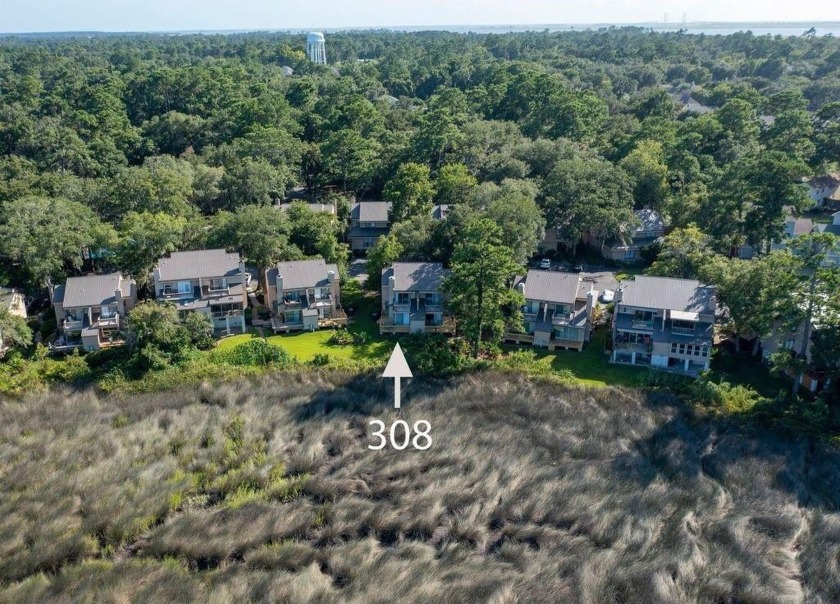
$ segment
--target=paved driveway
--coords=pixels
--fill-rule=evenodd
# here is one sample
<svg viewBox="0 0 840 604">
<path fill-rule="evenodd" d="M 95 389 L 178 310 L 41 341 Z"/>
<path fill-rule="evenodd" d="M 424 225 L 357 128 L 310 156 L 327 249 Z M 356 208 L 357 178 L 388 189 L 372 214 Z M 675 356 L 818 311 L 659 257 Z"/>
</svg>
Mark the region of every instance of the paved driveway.
<svg viewBox="0 0 840 604">
<path fill-rule="evenodd" d="M 364 284 L 368 277 L 367 268 L 367 260 L 363 258 L 356 258 L 351 261 L 349 268 L 348 273 L 351 278 L 356 279 L 359 283 Z"/>
<path fill-rule="evenodd" d="M 609 289 L 615 291 L 618 287 L 619 283 L 615 276 L 615 272 L 609 271 L 602 271 L 600 272 L 586 272 L 582 273 L 583 280 L 586 282 L 593 283 L 593 287 L 599 291 L 603 291 L 605 289 Z"/>
</svg>

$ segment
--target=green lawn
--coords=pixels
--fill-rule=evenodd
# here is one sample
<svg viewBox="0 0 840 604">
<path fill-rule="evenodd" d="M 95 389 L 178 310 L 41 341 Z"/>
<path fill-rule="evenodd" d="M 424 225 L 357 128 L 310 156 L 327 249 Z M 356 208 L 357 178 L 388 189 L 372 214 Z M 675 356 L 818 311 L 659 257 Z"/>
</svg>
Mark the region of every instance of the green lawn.
<svg viewBox="0 0 840 604">
<path fill-rule="evenodd" d="M 642 266 L 628 266 L 620 269 L 616 271 L 615 276 L 616 280 L 620 282 L 624 280 L 631 279 L 637 275 L 643 274 L 646 267 Z"/>
<path fill-rule="evenodd" d="M 503 348 L 508 351 L 519 350 L 531 350 L 536 354 L 537 363 L 541 363 L 555 371 L 566 370 L 571 371 L 581 384 L 593 386 L 638 386 L 643 384 L 646 378 L 647 371 L 643 368 L 636 368 L 608 363 L 608 357 L 604 351 L 604 345 L 609 330 L 605 327 L 601 327 L 594 332 L 591 340 L 581 352 L 559 350 L 554 352 L 528 346 L 511 346 L 507 345 Z"/>
<path fill-rule="evenodd" d="M 279 335 L 269 335 L 266 340 L 285 349 L 298 360 L 304 362 L 311 361 L 318 353 L 341 359 L 364 361 L 386 361 L 393 345 L 380 335 L 378 326 L 371 316 L 378 309 L 378 298 L 373 294 L 363 291 L 355 280 L 350 280 L 342 286 L 343 306 L 355 308 L 353 322 L 348 329 L 352 332 L 362 332 L 366 334 L 367 340 L 366 344 L 341 346 L 332 345 L 327 342 L 333 331 L 328 329 L 311 332 L 303 332 Z M 256 336 L 255 332 L 222 339 L 216 349 L 223 350 L 231 348 Z"/>
</svg>

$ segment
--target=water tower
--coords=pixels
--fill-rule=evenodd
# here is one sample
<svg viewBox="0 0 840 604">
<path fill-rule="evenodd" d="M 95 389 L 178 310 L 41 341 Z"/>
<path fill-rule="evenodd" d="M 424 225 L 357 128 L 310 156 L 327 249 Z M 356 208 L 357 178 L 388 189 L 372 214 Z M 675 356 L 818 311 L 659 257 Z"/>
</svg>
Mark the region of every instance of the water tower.
<svg viewBox="0 0 840 604">
<path fill-rule="evenodd" d="M 313 32 L 308 34 L 307 33 L 306 49 L 309 59 L 316 64 L 326 65 L 327 61 L 326 58 L 325 39 L 323 34 L 319 32 Z"/>
</svg>

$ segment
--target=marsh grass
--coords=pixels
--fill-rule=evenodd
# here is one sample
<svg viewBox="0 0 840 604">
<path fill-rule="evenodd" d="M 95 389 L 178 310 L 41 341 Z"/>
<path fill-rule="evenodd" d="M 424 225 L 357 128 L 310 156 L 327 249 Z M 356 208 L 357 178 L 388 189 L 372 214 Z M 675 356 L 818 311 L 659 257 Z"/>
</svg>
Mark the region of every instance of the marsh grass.
<svg viewBox="0 0 840 604">
<path fill-rule="evenodd" d="M 99 394 L 89 391 L 53 391 L 0 403 L 0 602 L 44 601 L 381 602 L 743 602 L 840 602 L 840 453 L 816 441 L 748 431 L 732 422 L 689 414 L 669 392 L 579 387 L 488 370 L 440 380 L 415 380 L 405 385 L 402 411 L 390 408 L 391 388 L 375 376 L 336 372 L 285 372 L 223 383 L 209 382 L 168 392 Z M 405 421 L 430 420 L 434 445 L 427 451 L 368 450 L 368 421 L 375 416 L 389 423 L 401 416 Z"/>
</svg>

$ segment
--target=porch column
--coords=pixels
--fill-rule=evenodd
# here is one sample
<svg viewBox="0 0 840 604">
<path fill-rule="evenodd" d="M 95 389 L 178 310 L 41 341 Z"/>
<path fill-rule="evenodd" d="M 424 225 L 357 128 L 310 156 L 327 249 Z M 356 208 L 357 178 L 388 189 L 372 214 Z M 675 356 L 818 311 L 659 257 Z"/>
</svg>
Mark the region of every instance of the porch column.
<svg viewBox="0 0 840 604">
<path fill-rule="evenodd" d="M 685 359 L 684 362 L 684 371 L 687 372 L 689 371 L 690 362 L 689 359 Z"/>
<path fill-rule="evenodd" d="M 636 352 L 631 352 L 631 364 L 635 365 L 636 356 Z"/>
</svg>

